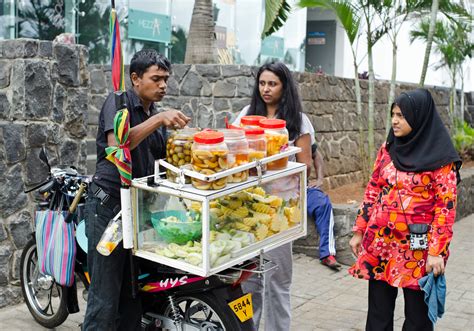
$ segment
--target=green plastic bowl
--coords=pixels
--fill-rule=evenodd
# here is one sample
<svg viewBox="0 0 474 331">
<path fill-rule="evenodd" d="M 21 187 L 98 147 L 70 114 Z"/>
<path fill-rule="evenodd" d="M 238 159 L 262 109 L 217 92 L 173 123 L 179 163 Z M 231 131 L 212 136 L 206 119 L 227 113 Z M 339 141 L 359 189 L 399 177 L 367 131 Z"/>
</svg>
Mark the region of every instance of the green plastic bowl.
<svg viewBox="0 0 474 331">
<path fill-rule="evenodd" d="M 163 211 L 152 213 L 151 218 L 153 226 L 159 237 L 168 243 L 184 244 L 190 241 L 201 239 L 202 235 L 202 221 L 197 221 L 189 222 L 186 213 L 182 211 L 172 210 L 167 211 Z M 170 216 L 174 216 L 180 220 L 180 222 L 170 222 L 164 219 Z"/>
</svg>

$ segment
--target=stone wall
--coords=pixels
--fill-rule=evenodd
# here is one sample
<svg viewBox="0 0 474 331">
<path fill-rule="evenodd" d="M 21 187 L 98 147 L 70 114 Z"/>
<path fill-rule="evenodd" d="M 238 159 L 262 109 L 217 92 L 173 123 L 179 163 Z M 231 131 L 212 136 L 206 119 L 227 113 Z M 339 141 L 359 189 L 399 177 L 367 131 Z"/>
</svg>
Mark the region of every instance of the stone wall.
<svg viewBox="0 0 474 331">
<path fill-rule="evenodd" d="M 41 147 L 46 146 L 51 164 L 65 164 L 76 165 L 81 172 L 85 172 L 87 123 L 88 111 L 89 73 L 87 68 L 88 50 L 83 46 L 72 46 L 57 44 L 47 41 L 40 41 L 25 39 L 7 41 L 0 41 L 0 188 L 0 194 L 0 308 L 21 300 L 21 291 L 19 285 L 19 271 L 21 251 L 32 231 L 34 203 L 32 194 L 27 195 L 22 191 L 47 179 L 47 168 L 38 158 Z"/>
<path fill-rule="evenodd" d="M 334 233 L 336 245 L 337 257 L 338 261 L 347 265 L 351 265 L 354 261 L 349 245 L 349 241 L 352 236 L 352 227 L 356 218 L 359 205 L 359 202 L 352 204 L 341 204 L 333 205 L 334 217 Z M 456 221 L 474 213 L 474 168 L 461 169 L 462 182 L 457 187 L 457 196 Z M 303 253 L 310 256 L 319 257 L 319 236 L 315 227 L 314 220 L 308 217 L 307 236 L 294 242 L 293 247 L 294 252 Z"/>
<path fill-rule="evenodd" d="M 326 170 L 325 188 L 332 188 L 360 180 L 361 175 L 358 151 L 358 118 L 356 112 L 356 103 L 353 80 L 329 76 L 320 76 L 308 73 L 293 73 L 299 85 L 305 113 L 308 115 L 316 131 L 316 139 L 325 160 Z M 256 67 L 233 65 L 174 65 L 172 74 L 169 80 L 167 95 L 160 106 L 179 109 L 192 118 L 192 126 L 215 128 L 223 128 L 225 116 L 232 120 L 245 105 L 249 104 L 255 79 Z M 88 169 L 90 173 L 94 171 L 95 137 L 97 130 L 97 118 L 104 100 L 111 89 L 110 66 L 90 66 L 91 86 L 89 117 L 89 158 Z M 389 87 L 386 81 L 376 81 L 375 127 L 376 147 L 380 145 L 385 138 L 384 117 Z M 449 100 L 449 89 L 434 87 L 431 88 L 437 107 L 443 118 L 447 119 L 447 112 Z M 367 109 L 367 81 L 361 81 L 363 109 Z M 417 87 L 413 85 L 397 84 L 396 94 Z M 365 114 L 362 119 L 365 130 L 367 129 L 367 120 Z M 127 73 L 126 84 L 130 84 Z"/>
</svg>

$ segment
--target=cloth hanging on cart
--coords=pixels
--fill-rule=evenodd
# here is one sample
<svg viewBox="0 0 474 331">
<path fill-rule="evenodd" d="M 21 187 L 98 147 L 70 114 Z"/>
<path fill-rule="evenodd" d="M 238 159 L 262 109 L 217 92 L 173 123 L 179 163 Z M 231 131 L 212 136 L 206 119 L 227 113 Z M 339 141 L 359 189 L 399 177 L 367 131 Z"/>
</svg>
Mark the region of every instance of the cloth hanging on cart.
<svg viewBox="0 0 474 331">
<path fill-rule="evenodd" d="M 65 286 L 71 286 L 74 282 L 76 247 L 74 227 L 74 222 L 66 223 L 65 218 L 67 211 L 62 210 L 62 203 L 60 203 L 60 208 L 56 210 L 49 209 L 36 212 L 35 217 L 36 232 L 35 232 L 37 248 L 39 270 L 42 274 L 52 276 L 58 284 Z"/>
</svg>

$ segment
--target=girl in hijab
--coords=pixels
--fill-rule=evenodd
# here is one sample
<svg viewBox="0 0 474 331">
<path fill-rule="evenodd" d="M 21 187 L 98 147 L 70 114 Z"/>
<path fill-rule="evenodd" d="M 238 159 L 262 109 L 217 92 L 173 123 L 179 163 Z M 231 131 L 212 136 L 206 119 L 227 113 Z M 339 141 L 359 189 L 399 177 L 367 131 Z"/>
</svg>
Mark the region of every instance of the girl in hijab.
<svg viewBox="0 0 474 331">
<path fill-rule="evenodd" d="M 365 192 L 365 197 L 356 219 L 350 244 L 352 250 L 357 256 L 357 262 L 348 270 L 354 277 L 369 280 L 369 303 L 366 330 L 393 330 L 393 322 L 395 303 L 399 286 L 403 288 L 405 307 L 404 331 L 414 330 L 418 331 L 433 330 L 433 325 L 428 317 L 428 308 L 424 301 L 424 292 L 419 289 L 418 280 L 431 271 L 436 276 L 444 274 L 445 264 L 449 254 L 448 248 L 453 234 L 453 226 L 456 210 L 456 189 L 461 161 L 453 146 L 448 132 L 438 114 L 431 94 L 426 89 L 418 89 L 400 95 L 392 105 L 392 127 L 386 141 L 379 150 L 374 166 L 374 170 Z"/>
</svg>

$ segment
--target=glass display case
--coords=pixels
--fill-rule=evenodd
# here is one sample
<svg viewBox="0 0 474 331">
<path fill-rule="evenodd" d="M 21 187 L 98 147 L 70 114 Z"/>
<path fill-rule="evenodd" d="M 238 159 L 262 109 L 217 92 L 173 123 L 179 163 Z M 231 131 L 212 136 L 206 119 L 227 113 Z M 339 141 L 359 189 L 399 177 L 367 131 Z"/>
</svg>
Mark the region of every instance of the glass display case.
<svg viewBox="0 0 474 331">
<path fill-rule="evenodd" d="M 289 161 L 288 168 L 276 171 L 267 171 L 262 177 L 250 177 L 247 181 L 240 183 L 229 183 L 224 189 L 207 191 L 195 189 L 189 184 L 178 184 L 153 176 L 132 180 L 132 207 L 134 234 L 134 255 L 202 276 L 208 276 L 242 262 L 261 253 L 297 239 L 306 235 L 306 165 Z"/>
</svg>

